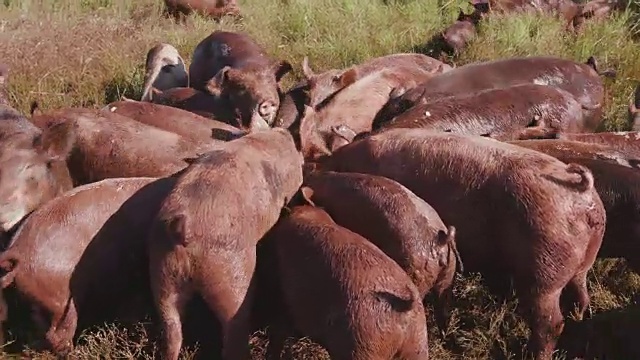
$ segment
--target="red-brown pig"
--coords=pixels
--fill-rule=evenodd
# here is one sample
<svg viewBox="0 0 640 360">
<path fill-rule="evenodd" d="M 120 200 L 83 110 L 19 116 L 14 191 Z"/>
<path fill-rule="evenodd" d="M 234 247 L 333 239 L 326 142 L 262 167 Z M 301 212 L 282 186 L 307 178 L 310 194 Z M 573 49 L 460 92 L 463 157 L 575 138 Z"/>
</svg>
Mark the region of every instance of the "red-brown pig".
<svg viewBox="0 0 640 360">
<path fill-rule="evenodd" d="M 239 32 L 215 31 L 200 42 L 195 48 L 189 69 L 190 85 L 195 89 L 208 92 L 221 98 L 235 112 L 239 127 L 246 128 L 266 127 L 272 124 L 280 103 L 280 87 L 279 83 L 282 77 L 292 70 L 291 64 L 285 60 L 279 61 L 273 59 L 267 55 L 266 50 L 247 34 Z"/>
<path fill-rule="evenodd" d="M 536 84 L 557 87 L 573 95 L 583 109 L 584 116 L 587 127 L 593 129 L 597 128 L 601 121 L 601 109 L 604 99 L 604 89 L 602 80 L 597 70 L 595 61 L 592 57 L 584 64 L 561 58 L 542 56 L 533 56 L 529 57 L 518 57 L 468 64 L 451 70 L 433 77 L 422 84 L 409 90 L 402 95 L 391 99 L 387 105 L 381 111 L 378 117 L 380 122 L 385 122 L 417 104 L 425 104 L 445 97 L 458 96 L 475 93 L 479 91 L 525 84 Z M 606 71 L 601 74 L 613 75 L 612 71 Z"/>
<path fill-rule="evenodd" d="M 326 348 L 332 359 L 387 359 L 428 360 L 428 341 L 424 310 L 419 292 L 407 274 L 391 259 L 365 238 L 335 223 L 329 215 L 321 209 L 310 206 L 295 206 L 291 212 L 279 221 L 264 241 L 272 242 L 277 264 L 277 275 L 280 285 L 271 292 L 279 293 L 286 310 L 278 312 L 268 330 L 269 340 L 267 358 L 279 359 L 286 337 L 293 332 L 308 336 Z"/>
<path fill-rule="evenodd" d="M 339 149 L 320 166 L 326 170 L 366 173 L 384 176 L 399 182 L 433 206 L 444 222 L 456 226 L 456 242 L 467 271 L 480 271 L 494 288 L 510 278 L 532 332 L 529 349 L 537 360 L 550 360 L 557 338 L 562 331 L 564 321 L 560 306 L 560 294 L 565 288 L 573 294 L 572 300 L 578 303 L 578 318 L 582 317 L 589 304 L 586 282 L 587 273 L 592 266 L 602 242 L 606 217 L 603 205 L 594 187 L 593 174 L 586 168 L 577 164 L 565 164 L 550 156 L 488 138 L 437 132 L 421 129 L 394 129 L 352 143 Z"/>
<path fill-rule="evenodd" d="M 373 122 L 377 113 L 388 101 L 392 92 L 403 92 L 433 75 L 421 69 L 397 67 L 393 69 L 384 69 L 370 74 L 350 84 L 314 108 L 308 107 L 300 124 L 298 132 L 303 146 L 303 155 L 307 158 L 313 159 L 319 156 L 327 154 L 345 144 L 347 139 L 361 133 L 371 131 Z"/>
<path fill-rule="evenodd" d="M 184 61 L 175 47 L 169 44 L 163 43 L 159 43 L 150 49 L 147 54 L 145 65 L 144 90 L 140 101 L 151 101 L 154 94 L 153 89 L 164 91 L 172 88 L 188 86 L 189 82 L 188 75 Z"/>
<path fill-rule="evenodd" d="M 332 69 L 316 74 L 309 65 L 307 56 L 303 60 L 302 67 L 304 79 L 295 85 L 285 94 L 278 111 L 274 125 L 280 127 L 288 128 L 293 124 L 299 121 L 304 111 L 304 104 L 315 107 L 333 94 L 352 83 L 375 72 L 386 69 L 406 68 L 420 70 L 430 74 L 436 74 L 450 70 L 451 66 L 423 54 L 409 53 L 399 53 L 373 58 L 345 69 Z"/>
<path fill-rule="evenodd" d="M 176 134 L 143 124 L 123 116 L 98 110 L 79 108 L 66 108 L 44 112 L 36 110 L 32 116 L 32 122 L 42 128 L 55 124 L 70 122 L 75 124 L 75 142 L 67 163 L 75 185 L 85 184 L 109 178 L 132 177 L 160 177 L 172 174 L 188 166 L 185 160 L 215 147 L 221 141 L 211 140 L 211 145 L 199 146 Z"/>
<path fill-rule="evenodd" d="M 605 144 L 588 143 L 579 141 L 565 140 L 537 139 L 533 140 L 508 141 L 508 143 L 544 153 L 557 158 L 569 157 L 570 158 L 583 158 L 594 159 L 624 166 L 629 167 L 637 168 L 639 160 L 637 156 L 629 155 L 610 146 Z"/>
<path fill-rule="evenodd" d="M 473 135 L 487 135 L 502 140 L 511 140 L 549 137 L 549 133 L 588 131 L 592 130 L 584 121 L 581 106 L 570 93 L 558 88 L 543 85 L 525 84 L 503 88 L 486 90 L 462 96 L 445 98 L 413 107 L 386 123 L 374 123 L 374 127 L 381 131 L 393 128 L 421 128 Z"/>
<path fill-rule="evenodd" d="M 640 159 L 640 131 L 625 131 L 623 132 L 603 132 L 587 134 L 585 133 L 564 133 L 556 134 L 556 138 L 561 140 L 576 141 L 587 143 L 603 145 L 611 148 L 622 153 L 631 158 Z"/>
<path fill-rule="evenodd" d="M 314 172 L 306 176 L 301 191 L 309 203 L 319 207 L 326 211 L 336 223 L 362 236 L 373 243 L 405 270 L 417 287 L 422 298 L 431 290 L 437 295 L 438 307 L 436 314 L 437 323 L 441 330 L 446 329 L 447 310 L 452 293 L 453 282 L 457 263 L 462 268 L 455 242 L 455 230 L 453 226 L 446 227 L 434 209 L 428 204 L 402 185 L 392 180 L 378 176 L 354 173 Z"/>
<path fill-rule="evenodd" d="M 19 296 L 30 304 L 34 320 L 44 343 L 40 345 L 62 356 L 73 349 L 73 339 L 77 328 L 100 323 L 105 320 L 112 320 L 120 314 L 136 317 L 136 309 L 131 308 L 133 303 L 147 304 L 151 302 L 148 275 L 146 268 L 146 234 L 161 202 L 176 181 L 170 177 L 161 179 L 146 178 L 109 179 L 76 188 L 46 203 L 27 218 L 14 235 L 8 249 L 0 255 L 0 268 L 5 272 L 0 279 L 1 288 L 14 287 Z"/>
<path fill-rule="evenodd" d="M 291 135 L 286 129 L 274 129 L 251 133 L 241 138 L 224 143 L 216 150 L 206 153 L 195 160 L 179 177 L 174 189 L 164 202 L 151 231 L 149 241 L 150 273 L 153 293 L 163 331 L 161 355 L 165 359 L 177 359 L 182 344 L 181 315 L 185 308 L 185 301 L 199 294 L 220 322 L 223 334 L 222 359 L 249 359 L 248 341 L 252 325 L 250 314 L 254 292 L 253 277 L 256 261 L 256 244 L 277 221 L 282 208 L 295 194 L 302 182 L 302 158 Z"/>
<path fill-rule="evenodd" d="M 221 98 L 189 87 L 179 87 L 170 89 L 163 91 L 153 89 L 154 96 L 152 102 L 158 104 L 174 107 L 191 112 L 204 117 L 222 122 L 231 125 L 237 125 L 235 114 L 229 109 Z"/>
<path fill-rule="evenodd" d="M 125 100 L 111 103 L 105 106 L 102 110 L 128 117 L 144 124 L 148 125 L 177 134 L 186 139 L 201 145 L 205 145 L 211 142 L 211 139 L 226 140 L 231 138 L 242 131 L 234 127 L 225 123 L 204 117 L 188 111 L 173 107 L 146 102 L 129 101 Z"/>
<path fill-rule="evenodd" d="M 185 16 L 187 16 L 195 12 L 202 15 L 207 16 L 217 21 L 223 17 L 229 15 L 237 18 L 241 18 L 240 10 L 236 0 L 165 0 L 166 10 L 168 14 L 172 16 L 177 20 L 183 20 Z"/>
</svg>

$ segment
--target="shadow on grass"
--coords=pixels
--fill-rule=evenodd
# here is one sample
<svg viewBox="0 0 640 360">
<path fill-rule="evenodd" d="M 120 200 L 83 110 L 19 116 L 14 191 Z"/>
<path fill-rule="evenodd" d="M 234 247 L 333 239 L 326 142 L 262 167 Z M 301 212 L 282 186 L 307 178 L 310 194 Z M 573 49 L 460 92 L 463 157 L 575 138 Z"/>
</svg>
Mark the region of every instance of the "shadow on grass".
<svg viewBox="0 0 640 360">
<path fill-rule="evenodd" d="M 118 74 L 114 77 L 103 84 L 104 92 L 104 98 L 105 104 L 121 100 L 122 96 L 132 99 L 137 100 L 141 98 L 143 90 L 144 70 L 142 66 L 138 66 L 133 73 L 128 75 L 124 74 Z"/>
</svg>

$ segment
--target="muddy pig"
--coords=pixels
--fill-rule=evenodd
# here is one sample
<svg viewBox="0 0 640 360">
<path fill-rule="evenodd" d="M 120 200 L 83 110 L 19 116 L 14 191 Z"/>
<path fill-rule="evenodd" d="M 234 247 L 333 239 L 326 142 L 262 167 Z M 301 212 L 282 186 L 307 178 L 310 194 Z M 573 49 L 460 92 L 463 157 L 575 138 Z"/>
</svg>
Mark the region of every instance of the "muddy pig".
<svg viewBox="0 0 640 360">
<path fill-rule="evenodd" d="M 177 134 L 188 140 L 200 145 L 205 145 L 211 142 L 212 138 L 218 140 L 227 140 L 234 137 L 240 130 L 228 124 L 201 116 L 191 112 L 168 106 L 145 102 L 129 101 L 117 101 L 107 105 L 101 110 L 128 117 L 144 124 L 148 125 Z"/>
<path fill-rule="evenodd" d="M 269 329 L 268 359 L 278 359 L 287 336 L 294 332 L 307 336 L 324 346 L 332 359 L 428 359 L 428 343 L 425 316 L 419 292 L 407 274 L 391 259 L 365 238 L 335 223 L 327 213 L 320 209 L 310 206 L 297 206 L 286 216 L 279 221 L 264 241 L 271 241 L 277 261 L 277 275 L 280 280 L 280 287 L 272 292 L 279 293 L 285 306 L 286 321 L 280 314 Z"/>
<path fill-rule="evenodd" d="M 161 203 L 175 181 L 172 177 L 158 180 L 151 178 L 127 178 L 123 179 L 109 179 L 75 188 L 45 204 L 28 217 L 15 234 L 9 247 L 0 257 L 0 268 L 6 272 L 0 279 L 1 288 L 13 287 L 21 298 L 29 302 L 33 310 L 33 319 L 40 330 L 44 344 L 39 344 L 63 356 L 73 349 L 73 340 L 76 329 L 114 319 L 118 314 L 134 312 L 141 309 L 130 309 L 134 299 L 147 298 L 145 304 L 150 302 L 149 280 L 146 265 L 145 238 L 151 222 Z"/>
<path fill-rule="evenodd" d="M 403 268 L 417 286 L 420 296 L 424 298 L 427 293 L 432 290 L 436 293 L 438 300 L 437 323 L 441 330 L 446 329 L 446 313 L 452 293 L 453 281 L 457 263 L 462 267 L 455 242 L 455 230 L 453 226 L 446 227 L 434 209 L 401 184 L 384 177 L 355 173 L 316 172 L 306 176 L 301 191 L 309 203 L 322 208 L 341 226 L 357 233 L 370 241 Z"/>
<path fill-rule="evenodd" d="M 582 317 L 589 303 L 586 281 L 587 273 L 592 266 L 602 242 L 606 218 L 603 205 L 594 187 L 593 175 L 586 167 L 576 164 L 565 164 L 548 155 L 488 138 L 436 132 L 422 129 L 393 129 L 352 143 L 339 149 L 319 167 L 327 170 L 366 173 L 387 177 L 401 183 L 432 206 L 444 222 L 456 225 L 456 243 L 467 271 L 480 271 L 493 289 L 511 279 L 522 310 L 532 331 L 529 349 L 537 360 L 549 360 L 563 326 L 563 317 L 560 306 L 560 294 L 565 287 L 573 296 L 572 300 L 578 303 L 578 318 Z"/>
<path fill-rule="evenodd" d="M 442 74 L 437 75 L 400 96 L 392 98 L 379 114 L 379 122 L 384 122 L 407 110 L 417 104 L 425 104 L 445 97 L 458 96 L 475 93 L 479 91 L 525 84 L 533 84 L 553 86 L 566 91 L 572 95 L 583 108 L 584 117 L 588 128 L 595 128 L 601 123 L 601 109 L 604 99 L 604 90 L 603 83 L 594 58 L 590 57 L 586 63 L 582 64 L 567 59 L 544 56 L 532 56 L 530 57 L 517 57 L 492 61 L 481 62 L 464 65 Z M 604 71 L 603 75 L 614 75 L 612 71 Z"/>
<path fill-rule="evenodd" d="M 282 77 L 292 70 L 291 64 L 286 61 L 276 61 L 266 54 L 266 50 L 247 34 L 239 32 L 215 31 L 195 47 L 189 71 L 191 87 L 221 97 L 235 113 L 238 127 L 250 128 L 264 127 L 273 123 L 277 111 L 280 104 L 280 88 L 279 83 Z"/>
<path fill-rule="evenodd" d="M 163 359 L 177 359 L 182 343 L 181 317 L 186 301 L 197 294 L 202 297 L 221 324 L 223 334 L 222 359 L 249 359 L 248 345 L 251 326 L 250 311 L 253 299 L 253 276 L 256 260 L 256 244 L 276 222 L 283 206 L 297 191 L 302 182 L 302 158 L 292 137 L 285 128 L 255 132 L 223 144 L 217 150 L 206 153 L 194 161 L 179 178 L 175 188 L 164 202 L 153 227 L 149 240 L 150 268 L 153 292 L 163 331 Z"/>
<path fill-rule="evenodd" d="M 571 94 L 558 88 L 542 85 L 526 84 L 497 89 L 491 89 L 464 96 L 446 98 L 415 106 L 386 123 L 374 123 L 374 127 L 383 130 L 394 128 L 420 128 L 474 135 L 490 134 L 494 138 L 502 140 L 513 140 L 548 137 L 550 133 L 564 132 L 593 131 L 584 121 L 581 107 Z"/>
<path fill-rule="evenodd" d="M 33 123 L 42 128 L 54 124 L 69 122 L 75 124 L 75 142 L 67 163 L 75 185 L 81 185 L 109 178 L 130 177 L 158 177 L 170 175 L 188 166 L 184 159 L 193 157 L 215 147 L 220 141 L 212 140 L 211 144 L 206 146 L 198 146 L 176 134 L 143 124 L 123 116 L 98 110 L 78 108 L 66 108 L 44 112 L 36 109 L 32 116 Z"/>
</svg>

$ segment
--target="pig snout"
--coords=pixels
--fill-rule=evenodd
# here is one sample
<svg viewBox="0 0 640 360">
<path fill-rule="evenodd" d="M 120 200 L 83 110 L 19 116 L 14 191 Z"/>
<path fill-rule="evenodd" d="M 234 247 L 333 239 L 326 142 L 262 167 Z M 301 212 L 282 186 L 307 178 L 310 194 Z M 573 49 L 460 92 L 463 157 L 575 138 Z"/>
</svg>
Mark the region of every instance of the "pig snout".
<svg viewBox="0 0 640 360">
<path fill-rule="evenodd" d="M 274 120 L 276 113 L 278 109 L 278 105 L 273 101 L 268 100 L 262 102 L 258 105 L 257 112 L 260 117 L 268 124 L 272 124 Z"/>
</svg>

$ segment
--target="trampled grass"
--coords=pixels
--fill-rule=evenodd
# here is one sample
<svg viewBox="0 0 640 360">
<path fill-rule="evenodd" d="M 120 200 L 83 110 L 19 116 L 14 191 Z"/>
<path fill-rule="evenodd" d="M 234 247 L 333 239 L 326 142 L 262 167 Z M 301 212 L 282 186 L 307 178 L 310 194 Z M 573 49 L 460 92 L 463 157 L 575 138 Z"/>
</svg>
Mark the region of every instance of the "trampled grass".
<svg viewBox="0 0 640 360">
<path fill-rule="evenodd" d="M 436 34 L 455 19 L 459 7 L 470 8 L 460 1 L 442 0 L 398 0 L 385 2 L 377 0 L 238 0 L 246 17 L 241 24 L 225 19 L 221 24 L 195 16 L 190 17 L 185 24 L 176 24 L 162 16 L 162 0 L 2 0 L 0 4 L 0 61 L 10 65 L 9 89 L 12 102 L 19 110 L 27 112 L 32 101 L 37 100 L 43 108 L 74 106 L 96 107 L 122 97 L 140 98 L 146 52 L 157 41 L 174 44 L 187 62 L 195 45 L 212 31 L 221 28 L 247 31 L 277 57 L 287 59 L 295 65 L 295 73 L 285 78 L 290 85 L 301 72 L 300 67 L 303 56 L 309 56 L 312 69 L 319 70 L 344 67 L 375 56 L 421 48 Z M 577 35 L 563 31 L 561 23 L 553 17 L 532 14 L 492 16 L 482 24 L 479 35 L 455 63 L 460 64 L 519 55 L 554 55 L 585 61 L 591 54 L 596 57 L 601 69 L 613 68 L 618 72 L 616 80 L 606 79 L 605 130 L 626 130 L 626 108 L 640 77 L 640 48 L 635 40 L 637 27 L 636 14 L 628 10 L 603 21 L 588 21 Z M 514 311 L 516 302 L 497 300 L 488 293 L 477 277 L 467 276 L 458 283 L 452 324 L 446 342 L 441 340 L 431 321 L 431 354 L 433 359 L 521 359 L 528 329 Z M 609 359 L 634 359 L 632 335 L 640 322 L 635 308 L 640 288 L 640 277 L 630 272 L 622 261 L 598 261 L 590 277 L 594 320 L 577 329 L 569 325 L 563 344 L 582 342 L 588 334 Z M 84 334 L 75 355 L 79 358 L 150 358 L 155 351 L 143 326 L 126 331 L 113 325 Z M 326 354 L 304 340 L 292 345 L 298 359 L 327 359 Z M 261 358 L 265 342 L 263 337 L 256 335 L 253 340 L 255 358 Z M 31 358 L 51 358 L 45 354 L 29 353 Z"/>
</svg>

